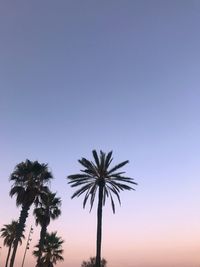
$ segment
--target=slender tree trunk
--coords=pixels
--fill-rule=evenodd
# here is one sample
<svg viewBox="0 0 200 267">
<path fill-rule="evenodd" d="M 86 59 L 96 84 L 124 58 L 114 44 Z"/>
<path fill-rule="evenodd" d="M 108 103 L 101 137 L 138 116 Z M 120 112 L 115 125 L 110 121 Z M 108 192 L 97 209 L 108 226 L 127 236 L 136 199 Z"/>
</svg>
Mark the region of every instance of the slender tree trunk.
<svg viewBox="0 0 200 267">
<path fill-rule="evenodd" d="M 100 184 L 99 189 L 98 201 L 97 218 L 97 232 L 96 249 L 96 267 L 100 267 L 101 265 L 101 250 L 102 232 L 102 214 L 103 196 L 103 186 L 104 185 Z"/>
<path fill-rule="evenodd" d="M 54 267 L 52 266 L 53 264 L 51 262 L 50 255 L 48 255 L 46 260 L 47 266 L 48 267 Z"/>
<path fill-rule="evenodd" d="M 45 235 L 46 237 L 47 226 L 45 222 L 44 224 L 41 228 L 40 234 L 39 247 L 38 255 L 37 264 L 36 266 L 41 266 L 42 248 L 43 250 Z"/>
<path fill-rule="evenodd" d="M 10 263 L 10 267 L 13 267 L 14 265 L 15 258 L 19 241 L 21 237 L 25 227 L 25 223 L 28 216 L 28 212 L 30 208 L 30 205 L 24 205 L 26 206 L 22 206 L 22 209 L 20 214 L 19 223 L 17 227 L 16 237 L 13 244 L 13 250 L 11 259 Z"/>
<path fill-rule="evenodd" d="M 8 265 L 8 263 L 10 256 L 12 245 L 12 243 L 9 247 L 8 254 L 6 260 L 6 262 L 5 267 L 9 266 Z"/>
</svg>

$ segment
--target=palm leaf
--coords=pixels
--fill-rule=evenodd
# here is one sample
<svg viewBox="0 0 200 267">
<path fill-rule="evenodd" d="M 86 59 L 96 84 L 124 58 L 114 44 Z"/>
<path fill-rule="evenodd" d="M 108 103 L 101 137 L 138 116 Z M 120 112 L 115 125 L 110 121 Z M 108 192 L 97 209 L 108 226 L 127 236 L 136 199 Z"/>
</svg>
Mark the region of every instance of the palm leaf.
<svg viewBox="0 0 200 267">
<path fill-rule="evenodd" d="M 71 198 L 73 198 L 77 196 L 77 197 L 84 193 L 86 191 L 91 187 L 91 184 L 88 184 L 84 186 L 79 189 L 73 194 Z"/>
<path fill-rule="evenodd" d="M 109 186 L 108 185 L 109 190 L 111 190 L 116 196 L 118 200 L 120 205 L 121 205 L 121 202 L 118 191 L 116 189 L 113 185 L 113 187 Z M 109 192 L 109 191 L 108 190 L 108 192 Z"/>
<path fill-rule="evenodd" d="M 105 162 L 105 169 L 108 169 L 109 166 L 112 161 L 112 151 L 111 151 L 107 154 Z"/>
<path fill-rule="evenodd" d="M 93 149 L 92 153 L 95 160 L 96 166 L 97 164 L 97 169 L 99 169 L 100 165 L 98 155 L 95 149 L 94 151 Z"/>
<path fill-rule="evenodd" d="M 127 160 L 123 162 L 115 166 L 115 167 L 108 171 L 108 175 L 120 168 L 127 164 L 129 161 Z"/>
</svg>

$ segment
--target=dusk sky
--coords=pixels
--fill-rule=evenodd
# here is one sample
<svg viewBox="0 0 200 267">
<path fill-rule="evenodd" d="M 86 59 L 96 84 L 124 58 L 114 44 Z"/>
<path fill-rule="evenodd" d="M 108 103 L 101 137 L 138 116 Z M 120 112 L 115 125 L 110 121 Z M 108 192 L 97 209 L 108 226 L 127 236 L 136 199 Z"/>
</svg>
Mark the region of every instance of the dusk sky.
<svg viewBox="0 0 200 267">
<path fill-rule="evenodd" d="M 121 208 L 116 202 L 116 214 L 113 215 L 109 200 L 103 211 L 103 225 L 102 256 L 107 259 L 109 267 L 200 267 L 200 261 L 200 20 L 200 0 L 109 0 L 105 1 L 47 0 L 20 0 L 16 1 L 0 0 L 0 124 L 1 132 L 0 145 L 1 149 L 0 158 L 0 227 L 19 217 L 20 208 L 16 208 L 15 199 L 8 196 L 12 184 L 8 179 L 17 163 L 30 159 L 48 164 L 55 177 L 50 186 L 62 200 L 62 215 L 48 227 L 49 231 L 56 231 L 65 240 L 64 249 L 65 262 L 56 264 L 60 267 L 80 267 L 83 260 L 95 255 L 96 235 L 96 205 L 89 214 L 89 206 L 83 211 L 82 204 L 83 198 L 70 199 L 74 191 L 67 183 L 66 176 L 80 171 L 80 166 L 77 160 L 82 157 L 92 159 L 92 149 L 107 151 L 113 150 L 113 165 L 127 159 L 131 162 L 124 168 L 127 175 L 134 178 L 138 185 L 135 192 L 121 192 Z M 32 223 L 34 230 L 33 238 L 23 267 L 35 267 L 35 261 L 32 251 L 39 238 L 40 226 L 36 227 L 31 209 L 26 225 L 26 237 Z M 26 241 L 18 248 L 15 267 L 20 267 Z M 3 247 L 3 239 L 0 239 L 0 266 L 4 266 L 7 248 Z"/>
</svg>

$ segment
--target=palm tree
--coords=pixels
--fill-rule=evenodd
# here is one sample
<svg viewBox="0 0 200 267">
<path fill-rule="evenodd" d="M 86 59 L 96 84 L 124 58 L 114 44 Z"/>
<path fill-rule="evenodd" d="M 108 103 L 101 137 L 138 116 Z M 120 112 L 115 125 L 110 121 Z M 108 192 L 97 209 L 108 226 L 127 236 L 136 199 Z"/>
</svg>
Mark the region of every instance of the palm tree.
<svg viewBox="0 0 200 267">
<path fill-rule="evenodd" d="M 42 254 L 40 267 L 54 267 L 52 266 L 56 265 L 57 261 L 63 261 L 64 259 L 62 256 L 63 252 L 62 245 L 64 242 L 64 240 L 60 239 L 62 238 L 57 236 L 57 232 L 48 233 L 47 231 L 44 242 L 44 245 L 42 250 Z M 39 254 L 39 245 L 38 243 L 35 247 L 38 249 L 34 251 L 33 250 L 33 255 L 38 258 Z"/>
<path fill-rule="evenodd" d="M 1 233 L 1 237 L 4 238 L 4 246 L 7 246 L 8 248 L 8 253 L 7 255 L 5 267 L 9 266 L 8 265 L 8 262 L 10 257 L 11 249 L 14 241 L 16 237 L 16 233 L 18 222 L 14 220 L 11 220 L 13 221 L 9 224 L 5 224 L 3 228 L 2 227 L 0 231 Z M 19 239 L 20 245 L 22 242 L 22 238 L 24 238 L 26 237 L 22 234 L 21 238 Z"/>
<path fill-rule="evenodd" d="M 56 193 L 52 193 L 50 190 L 48 194 L 41 195 L 40 201 L 37 204 L 36 208 L 34 209 L 34 213 L 36 217 L 36 225 L 40 224 L 41 226 L 40 236 L 39 245 L 38 257 L 37 261 L 37 265 L 40 266 L 41 262 L 42 249 L 43 247 L 45 236 L 47 231 L 47 227 L 49 224 L 51 219 L 53 220 L 59 217 L 61 213 L 61 211 L 59 207 L 61 206 L 61 199 L 57 197 L 56 198 Z"/>
<path fill-rule="evenodd" d="M 89 257 L 91 258 L 87 261 L 84 261 L 82 262 L 81 267 L 95 267 L 96 263 L 96 258 L 94 257 Z M 107 262 L 103 257 L 101 260 L 101 267 L 106 267 L 107 266 Z"/>
<path fill-rule="evenodd" d="M 13 244 L 13 251 L 10 264 L 10 267 L 13 267 L 19 240 L 24 230 L 25 226 L 26 218 L 28 217 L 28 213 L 31 206 L 38 198 L 42 194 L 49 191 L 46 185 L 49 181 L 49 180 L 53 178 L 51 172 L 48 171 L 48 164 L 41 164 L 37 161 L 33 162 L 29 160 L 24 161 L 26 162 L 22 162 L 17 165 L 14 170 L 9 179 L 14 182 L 10 191 L 10 197 L 16 196 L 16 205 L 22 207 L 19 219 L 19 223 L 17 228 L 16 237 Z"/>
<path fill-rule="evenodd" d="M 121 176 L 125 173 L 118 170 L 129 162 L 125 161 L 111 168 L 110 169 L 110 165 L 113 159 L 112 156 L 112 150 L 107 154 L 101 151 L 99 155 L 97 153 L 95 149 L 91 152 L 93 153 L 94 161 L 90 161 L 83 157 L 79 162 L 84 168 L 79 174 L 69 175 L 68 178 L 71 181 L 67 182 L 73 187 L 80 187 L 72 196 L 72 198 L 77 197 L 85 193 L 83 204 L 84 208 L 86 204 L 89 197 L 90 201 L 91 210 L 93 206 L 96 194 L 98 193 L 97 221 L 97 228 L 96 251 L 96 267 L 100 267 L 101 259 L 101 251 L 102 229 L 102 213 L 103 205 L 105 205 L 106 199 L 108 197 L 110 197 L 113 213 L 115 213 L 115 206 L 112 194 L 115 195 L 120 203 L 119 192 L 125 190 L 135 190 L 130 186 L 126 184 L 136 185 L 132 178 Z"/>
</svg>

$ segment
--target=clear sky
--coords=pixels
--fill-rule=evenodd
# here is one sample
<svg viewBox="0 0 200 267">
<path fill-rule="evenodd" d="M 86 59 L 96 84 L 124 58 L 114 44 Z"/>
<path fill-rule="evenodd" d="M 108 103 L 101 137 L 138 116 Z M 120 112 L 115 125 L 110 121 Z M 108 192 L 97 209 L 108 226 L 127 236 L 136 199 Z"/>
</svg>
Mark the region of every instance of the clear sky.
<svg viewBox="0 0 200 267">
<path fill-rule="evenodd" d="M 199 267 L 200 259 L 200 104 L 200 1 L 196 0 L 128 0 L 89 1 L 63 0 L 24 0 L 12 1 L 0 0 L 0 7 L 0 156 L 0 198 L 0 227 L 14 219 L 18 219 L 20 210 L 15 207 L 15 199 L 8 196 L 11 185 L 8 179 L 16 164 L 27 159 L 48 163 L 55 177 L 50 187 L 62 198 L 62 216 L 49 227 L 49 231 L 56 230 L 65 240 L 65 262 L 57 265 L 61 267 L 80 267 L 82 261 L 95 254 L 96 224 L 96 211 L 89 212 L 89 208 L 82 210 L 82 198 L 71 200 L 72 190 L 67 183 L 66 176 L 79 171 L 77 160 L 83 156 L 91 159 L 91 149 L 113 150 L 115 163 L 128 159 L 130 163 L 125 169 L 128 175 L 134 178 L 139 184 L 135 192 L 125 192 L 121 194 L 122 206 L 117 206 L 117 213 L 113 215 L 109 204 L 104 208 L 103 229 L 103 255 L 108 261 L 108 267 Z M 39 227 L 35 227 L 34 220 L 31 214 L 27 222 L 26 235 L 32 223 L 34 227 L 33 239 L 24 266 L 34 267 L 34 262 L 31 252 L 39 237 Z M 24 250 L 24 244 L 18 250 L 15 267 L 20 267 Z M 4 261 L 7 250 L 2 247 L 0 257 L 0 266 L 4 266 Z"/>
</svg>

